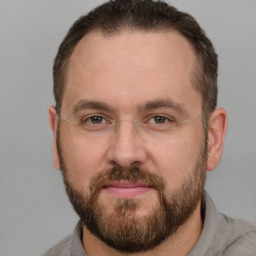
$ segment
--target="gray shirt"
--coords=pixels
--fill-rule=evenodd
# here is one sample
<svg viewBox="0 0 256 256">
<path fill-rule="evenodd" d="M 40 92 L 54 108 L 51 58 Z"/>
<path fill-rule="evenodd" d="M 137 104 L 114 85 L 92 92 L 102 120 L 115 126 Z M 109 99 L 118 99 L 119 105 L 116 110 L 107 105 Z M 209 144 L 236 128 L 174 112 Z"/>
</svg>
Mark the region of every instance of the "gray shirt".
<svg viewBox="0 0 256 256">
<path fill-rule="evenodd" d="M 205 193 L 202 213 L 204 216 L 204 224 L 202 233 L 197 243 L 188 256 L 256 256 L 256 226 L 248 222 L 240 220 L 235 220 L 217 212 L 216 207 L 207 193 Z M 83 248 L 81 240 L 82 228 L 80 223 L 78 223 L 72 235 L 69 236 L 57 244 L 42 256 L 87 256 L 87 255 Z"/>
</svg>

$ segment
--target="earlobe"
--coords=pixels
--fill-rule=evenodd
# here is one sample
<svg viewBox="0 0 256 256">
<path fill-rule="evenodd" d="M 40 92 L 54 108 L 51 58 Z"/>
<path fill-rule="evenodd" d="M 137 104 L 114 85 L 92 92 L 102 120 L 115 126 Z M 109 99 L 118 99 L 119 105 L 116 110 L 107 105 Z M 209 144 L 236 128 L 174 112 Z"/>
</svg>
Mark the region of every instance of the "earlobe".
<svg viewBox="0 0 256 256">
<path fill-rule="evenodd" d="M 207 166 L 207 170 L 210 171 L 216 168 L 220 161 L 223 148 L 224 140 L 226 134 L 227 126 L 227 115 L 226 111 L 222 108 L 217 108 L 211 115 L 209 119 L 208 132 L 208 153 Z"/>
<path fill-rule="evenodd" d="M 57 147 L 57 134 L 58 122 L 58 118 L 55 106 L 50 106 L 48 111 L 49 115 L 49 120 L 50 126 L 52 130 L 53 134 L 53 153 L 54 165 L 56 169 L 60 169 L 60 165 L 58 152 Z"/>
</svg>

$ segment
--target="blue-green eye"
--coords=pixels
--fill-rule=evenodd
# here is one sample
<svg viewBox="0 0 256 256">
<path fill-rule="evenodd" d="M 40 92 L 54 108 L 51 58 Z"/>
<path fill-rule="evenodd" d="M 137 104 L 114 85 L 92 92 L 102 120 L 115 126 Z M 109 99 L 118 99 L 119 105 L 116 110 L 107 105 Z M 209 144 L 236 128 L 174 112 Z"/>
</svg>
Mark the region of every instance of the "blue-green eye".
<svg viewBox="0 0 256 256">
<path fill-rule="evenodd" d="M 84 121 L 86 121 L 92 124 L 101 124 L 106 122 L 105 118 L 101 116 L 92 116 L 88 118 Z"/>
<path fill-rule="evenodd" d="M 80 123 L 81 127 L 85 130 L 92 131 L 104 130 L 105 129 L 111 125 L 111 123 L 108 119 L 103 116 L 99 115 L 92 115 L 83 118 Z"/>
<path fill-rule="evenodd" d="M 170 119 L 164 116 L 158 115 L 151 117 L 149 121 L 150 123 L 159 124 L 164 124 L 170 121 Z"/>
<path fill-rule="evenodd" d="M 169 120 L 165 117 L 161 116 L 155 116 L 154 119 L 155 123 L 160 124 L 162 124 L 168 121 Z"/>
</svg>

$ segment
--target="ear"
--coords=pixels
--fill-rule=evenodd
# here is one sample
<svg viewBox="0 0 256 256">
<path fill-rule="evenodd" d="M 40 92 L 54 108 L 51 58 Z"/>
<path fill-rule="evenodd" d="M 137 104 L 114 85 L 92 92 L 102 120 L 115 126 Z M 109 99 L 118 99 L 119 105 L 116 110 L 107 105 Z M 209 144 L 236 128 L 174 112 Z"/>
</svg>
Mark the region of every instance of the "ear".
<svg viewBox="0 0 256 256">
<path fill-rule="evenodd" d="M 227 125 L 227 115 L 226 111 L 222 108 L 217 108 L 211 115 L 209 119 L 208 130 L 208 153 L 207 166 L 207 170 L 210 171 L 216 168 L 220 161 L 222 153 L 225 135 L 226 135 Z"/>
<path fill-rule="evenodd" d="M 53 153 L 54 165 L 56 169 L 60 169 L 60 164 L 58 152 L 57 147 L 57 134 L 58 118 L 55 106 L 50 106 L 48 111 L 49 115 L 49 120 L 50 126 L 52 130 L 53 134 Z"/>
</svg>

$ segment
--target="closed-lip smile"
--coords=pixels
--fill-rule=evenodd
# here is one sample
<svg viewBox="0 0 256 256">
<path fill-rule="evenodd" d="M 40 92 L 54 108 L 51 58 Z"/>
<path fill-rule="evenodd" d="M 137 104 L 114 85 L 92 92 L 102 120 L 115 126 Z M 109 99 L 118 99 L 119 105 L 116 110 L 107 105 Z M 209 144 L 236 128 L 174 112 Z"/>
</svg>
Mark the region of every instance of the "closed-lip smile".
<svg viewBox="0 0 256 256">
<path fill-rule="evenodd" d="M 120 181 L 119 181 L 113 181 L 103 186 L 103 189 L 110 194 L 117 197 L 128 198 L 136 197 L 137 196 L 145 193 L 152 189 L 153 188 L 149 185 L 145 183 L 141 182 Z"/>
</svg>

